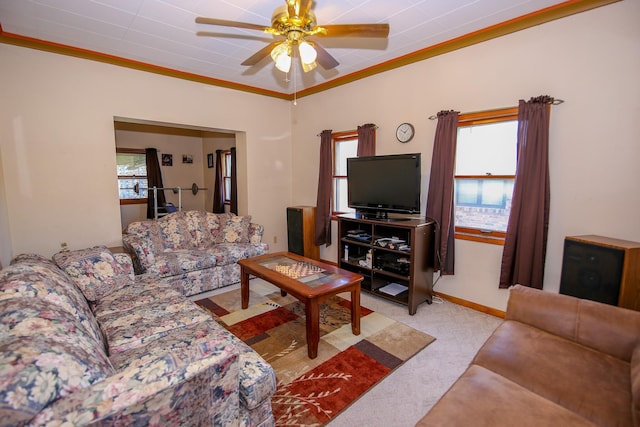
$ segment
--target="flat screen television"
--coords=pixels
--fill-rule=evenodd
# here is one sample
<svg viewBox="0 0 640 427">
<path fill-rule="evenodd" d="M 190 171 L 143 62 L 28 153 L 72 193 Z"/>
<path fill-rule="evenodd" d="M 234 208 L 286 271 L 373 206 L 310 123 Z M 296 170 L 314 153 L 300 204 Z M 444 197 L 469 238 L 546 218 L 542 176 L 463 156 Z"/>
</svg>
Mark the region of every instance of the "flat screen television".
<svg viewBox="0 0 640 427">
<path fill-rule="evenodd" d="M 387 218 L 387 213 L 394 213 L 417 214 L 421 211 L 421 157 L 420 153 L 389 155 L 347 158 L 348 206 L 356 210 L 358 214 L 366 217 Z"/>
</svg>

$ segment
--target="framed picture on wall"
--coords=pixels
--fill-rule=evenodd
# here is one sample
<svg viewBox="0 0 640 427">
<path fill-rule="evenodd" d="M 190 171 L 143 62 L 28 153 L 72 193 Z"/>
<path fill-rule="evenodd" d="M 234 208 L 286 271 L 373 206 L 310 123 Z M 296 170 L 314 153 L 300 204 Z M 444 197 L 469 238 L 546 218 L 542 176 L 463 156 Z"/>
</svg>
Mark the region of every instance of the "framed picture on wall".
<svg viewBox="0 0 640 427">
<path fill-rule="evenodd" d="M 162 154 L 162 166 L 172 166 L 172 154 Z"/>
<path fill-rule="evenodd" d="M 191 164 L 193 163 L 193 155 L 189 154 L 183 154 L 182 159 L 182 163 Z"/>
<path fill-rule="evenodd" d="M 213 168 L 214 166 L 214 160 L 213 153 L 209 153 L 208 155 L 207 153 L 207 164 L 208 168 Z"/>
</svg>

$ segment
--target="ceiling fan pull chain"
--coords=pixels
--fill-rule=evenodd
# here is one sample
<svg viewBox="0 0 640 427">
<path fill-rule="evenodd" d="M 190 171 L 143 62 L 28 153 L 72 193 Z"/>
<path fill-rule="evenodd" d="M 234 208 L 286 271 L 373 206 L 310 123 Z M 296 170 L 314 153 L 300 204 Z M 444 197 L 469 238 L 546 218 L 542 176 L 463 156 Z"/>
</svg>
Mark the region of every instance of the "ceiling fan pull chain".
<svg viewBox="0 0 640 427">
<path fill-rule="evenodd" d="M 297 106 L 297 68 L 295 65 L 293 68 L 294 92 L 294 96 L 293 105 L 296 106 Z"/>
</svg>

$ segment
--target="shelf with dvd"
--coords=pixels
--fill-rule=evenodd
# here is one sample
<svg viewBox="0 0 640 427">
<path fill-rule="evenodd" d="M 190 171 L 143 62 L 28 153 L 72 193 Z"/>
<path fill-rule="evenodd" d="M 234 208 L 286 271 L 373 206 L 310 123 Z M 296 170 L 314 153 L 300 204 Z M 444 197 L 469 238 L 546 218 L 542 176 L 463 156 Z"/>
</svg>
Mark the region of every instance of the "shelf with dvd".
<svg viewBox="0 0 640 427">
<path fill-rule="evenodd" d="M 346 214 L 338 216 L 340 241 L 338 267 L 362 274 L 365 278 L 362 285 L 362 290 L 407 306 L 411 315 L 415 314 L 418 305 L 425 301 L 430 304 L 433 296 L 433 243 L 434 221 L 422 219 L 412 219 L 391 222 L 375 219 L 368 219 Z"/>
</svg>

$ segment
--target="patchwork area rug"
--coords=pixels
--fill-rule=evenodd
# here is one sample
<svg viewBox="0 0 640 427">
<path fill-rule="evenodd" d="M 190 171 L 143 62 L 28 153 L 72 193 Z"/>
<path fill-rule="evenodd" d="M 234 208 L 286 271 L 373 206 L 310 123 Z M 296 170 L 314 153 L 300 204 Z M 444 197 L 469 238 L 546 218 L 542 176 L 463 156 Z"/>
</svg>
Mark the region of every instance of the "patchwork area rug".
<svg viewBox="0 0 640 427">
<path fill-rule="evenodd" d="M 275 369 L 278 385 L 272 403 L 277 426 L 314 425 L 324 425 L 408 359 L 435 340 L 430 336 L 361 306 L 361 335 L 355 336 L 351 333 L 350 314 L 350 301 L 337 296 L 330 299 L 321 305 L 320 320 L 320 340 L 317 359 L 308 359 L 307 352 L 304 305 L 292 296 L 282 297 L 278 288 L 261 281 L 251 280 L 249 309 L 241 310 L 240 289 L 234 290 L 197 301 L 199 305 L 211 312 L 216 320 L 258 352 Z"/>
</svg>

